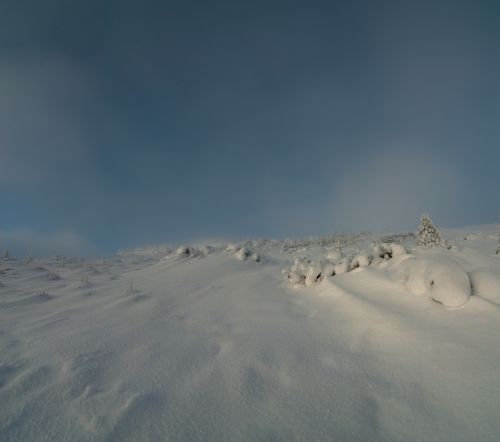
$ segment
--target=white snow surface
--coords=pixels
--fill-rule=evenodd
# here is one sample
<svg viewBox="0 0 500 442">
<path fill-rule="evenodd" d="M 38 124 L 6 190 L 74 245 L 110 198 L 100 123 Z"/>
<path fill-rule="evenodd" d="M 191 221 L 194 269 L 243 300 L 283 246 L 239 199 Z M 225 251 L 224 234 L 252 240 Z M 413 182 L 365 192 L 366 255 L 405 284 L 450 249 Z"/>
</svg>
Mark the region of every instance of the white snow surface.
<svg viewBox="0 0 500 442">
<path fill-rule="evenodd" d="M 250 241 L 240 245 L 139 249 L 105 260 L 62 258 L 0 261 L 0 441 L 478 441 L 498 441 L 500 428 L 500 259 L 496 254 L 495 225 L 440 231 L 452 249 L 416 250 L 411 235 L 361 235 L 342 237 L 340 252 L 336 239 Z M 287 276 L 294 265 L 301 280 L 290 282 Z"/>
</svg>

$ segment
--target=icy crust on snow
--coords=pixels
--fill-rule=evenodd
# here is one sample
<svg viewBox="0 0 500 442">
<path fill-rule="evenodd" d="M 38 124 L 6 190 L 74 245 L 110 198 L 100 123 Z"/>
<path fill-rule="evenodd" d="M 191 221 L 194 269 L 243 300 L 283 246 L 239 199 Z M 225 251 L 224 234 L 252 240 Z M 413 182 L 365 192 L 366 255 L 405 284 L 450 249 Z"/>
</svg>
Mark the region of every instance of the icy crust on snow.
<svg viewBox="0 0 500 442">
<path fill-rule="evenodd" d="M 401 256 L 388 263 L 386 269 L 387 273 L 392 280 L 403 285 L 417 296 L 424 296 L 449 308 L 457 308 L 462 307 L 468 302 L 471 295 L 471 287 L 468 275 L 459 262 L 444 252 L 430 252 L 423 254 Z"/>
</svg>

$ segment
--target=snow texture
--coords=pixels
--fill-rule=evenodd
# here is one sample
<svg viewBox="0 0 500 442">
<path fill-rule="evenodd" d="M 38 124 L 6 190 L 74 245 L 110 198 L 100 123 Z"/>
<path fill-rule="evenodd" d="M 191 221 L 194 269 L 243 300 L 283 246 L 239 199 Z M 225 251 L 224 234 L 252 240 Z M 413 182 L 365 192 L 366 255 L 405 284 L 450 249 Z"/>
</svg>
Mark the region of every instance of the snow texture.
<svg viewBox="0 0 500 442">
<path fill-rule="evenodd" d="M 440 231 L 453 248 L 416 248 L 413 234 L 384 234 L 334 235 L 322 238 L 252 241 L 211 246 L 148 247 L 97 260 L 64 257 L 0 260 L 0 438 L 1 442 L 38 441 L 340 441 L 411 441 L 498 442 L 500 404 L 500 259 L 496 256 L 497 238 L 494 225 Z M 257 265 L 254 256 L 265 257 Z"/>
</svg>

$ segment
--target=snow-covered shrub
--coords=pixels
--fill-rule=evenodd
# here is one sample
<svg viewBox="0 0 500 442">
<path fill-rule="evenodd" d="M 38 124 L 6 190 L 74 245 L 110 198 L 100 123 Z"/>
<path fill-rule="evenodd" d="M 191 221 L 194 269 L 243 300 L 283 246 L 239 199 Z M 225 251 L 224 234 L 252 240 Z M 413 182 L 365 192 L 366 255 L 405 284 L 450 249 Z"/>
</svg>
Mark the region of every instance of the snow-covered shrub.
<svg viewBox="0 0 500 442">
<path fill-rule="evenodd" d="M 251 259 L 256 262 L 261 262 L 261 258 L 259 254 L 255 252 L 251 255 Z"/>
<path fill-rule="evenodd" d="M 394 257 L 407 254 L 408 253 L 406 249 L 403 245 L 394 243 L 392 243 L 391 245 L 390 243 L 392 253 L 392 257 Z"/>
<path fill-rule="evenodd" d="M 243 246 L 245 247 L 242 247 L 237 251 L 235 255 L 237 259 L 243 261 L 250 257 L 252 254 L 251 250 L 247 247 Z"/>
<path fill-rule="evenodd" d="M 440 235 L 437 229 L 428 215 L 424 214 L 421 218 L 421 222 L 417 234 L 416 245 L 419 247 L 434 247 L 441 246 L 443 243 Z"/>
<path fill-rule="evenodd" d="M 230 252 L 234 252 L 238 250 L 240 247 L 240 246 L 234 243 L 228 243 L 225 250 Z"/>
<path fill-rule="evenodd" d="M 334 270 L 333 264 L 328 261 L 324 260 L 317 262 L 313 262 L 306 258 L 297 258 L 291 268 L 291 269 L 287 274 L 290 283 L 294 285 L 301 285 L 310 286 L 321 281 L 324 277 L 332 274 Z"/>
<path fill-rule="evenodd" d="M 371 260 L 369 255 L 362 253 L 355 255 L 351 261 L 351 266 L 350 264 L 351 269 L 352 269 L 369 265 Z"/>
<path fill-rule="evenodd" d="M 411 255 L 403 255 L 394 259 L 388 264 L 387 271 L 391 279 L 405 286 L 413 293 L 419 296 L 423 295 L 447 307 L 454 308 L 463 306 L 469 299 L 471 295 L 471 290 L 469 278 L 463 267 L 456 261 L 449 256 L 443 253 L 428 253 L 417 256 Z"/>
<path fill-rule="evenodd" d="M 307 267 L 305 277 L 305 281 L 304 281 L 306 286 L 310 286 L 315 283 L 320 282 L 323 278 L 321 264 L 317 262 L 311 262 L 309 266 Z"/>
<path fill-rule="evenodd" d="M 181 246 L 177 249 L 176 254 L 178 256 L 188 257 L 191 256 L 197 256 L 199 253 L 200 252 L 196 249 L 191 247 Z"/>
<path fill-rule="evenodd" d="M 228 245 L 226 248 L 227 251 L 235 251 L 234 255 L 238 260 L 243 261 L 250 259 L 256 262 L 261 262 L 262 258 L 257 252 L 255 252 L 245 245 L 241 246 L 235 245 L 231 245 L 231 247 Z"/>
<path fill-rule="evenodd" d="M 181 246 L 176 250 L 176 254 L 179 256 L 188 256 L 189 254 L 189 248 L 184 246 Z"/>
<path fill-rule="evenodd" d="M 377 244 L 373 247 L 373 251 L 374 257 L 384 259 L 389 259 L 392 255 L 392 251 L 387 249 L 385 245 L 386 244 Z"/>
<path fill-rule="evenodd" d="M 376 266 L 382 263 L 386 263 L 394 256 L 399 256 L 407 254 L 406 248 L 399 244 L 393 244 L 384 243 L 373 246 L 373 252 L 366 251 L 358 253 L 355 255 L 346 256 L 340 250 L 330 251 L 325 259 L 314 262 L 306 258 L 302 258 L 296 259 L 290 271 L 284 271 L 291 283 L 295 285 L 303 285 L 308 286 L 320 282 L 326 277 L 338 275 L 350 272 L 357 268 L 371 265 Z"/>
<path fill-rule="evenodd" d="M 347 258 L 345 258 L 335 264 L 334 270 L 334 274 L 337 275 L 341 274 L 346 273 L 351 270 L 350 267 L 350 260 Z"/>
</svg>

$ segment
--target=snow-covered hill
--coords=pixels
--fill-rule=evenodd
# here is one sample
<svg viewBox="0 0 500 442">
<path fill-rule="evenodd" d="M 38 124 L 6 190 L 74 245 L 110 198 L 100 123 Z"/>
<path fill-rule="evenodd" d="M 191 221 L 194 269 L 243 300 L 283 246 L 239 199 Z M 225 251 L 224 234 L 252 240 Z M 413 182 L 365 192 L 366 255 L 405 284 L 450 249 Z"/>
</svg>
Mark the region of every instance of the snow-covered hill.
<svg viewBox="0 0 500 442">
<path fill-rule="evenodd" d="M 500 258 L 495 255 L 497 237 L 494 225 L 442 231 L 450 249 L 415 251 L 412 235 L 362 235 L 301 240 L 267 241 L 176 248 L 164 246 L 139 249 L 104 260 L 64 258 L 0 261 L 0 441 L 200 441 L 280 440 L 287 441 L 497 441 L 500 428 Z"/>
</svg>

